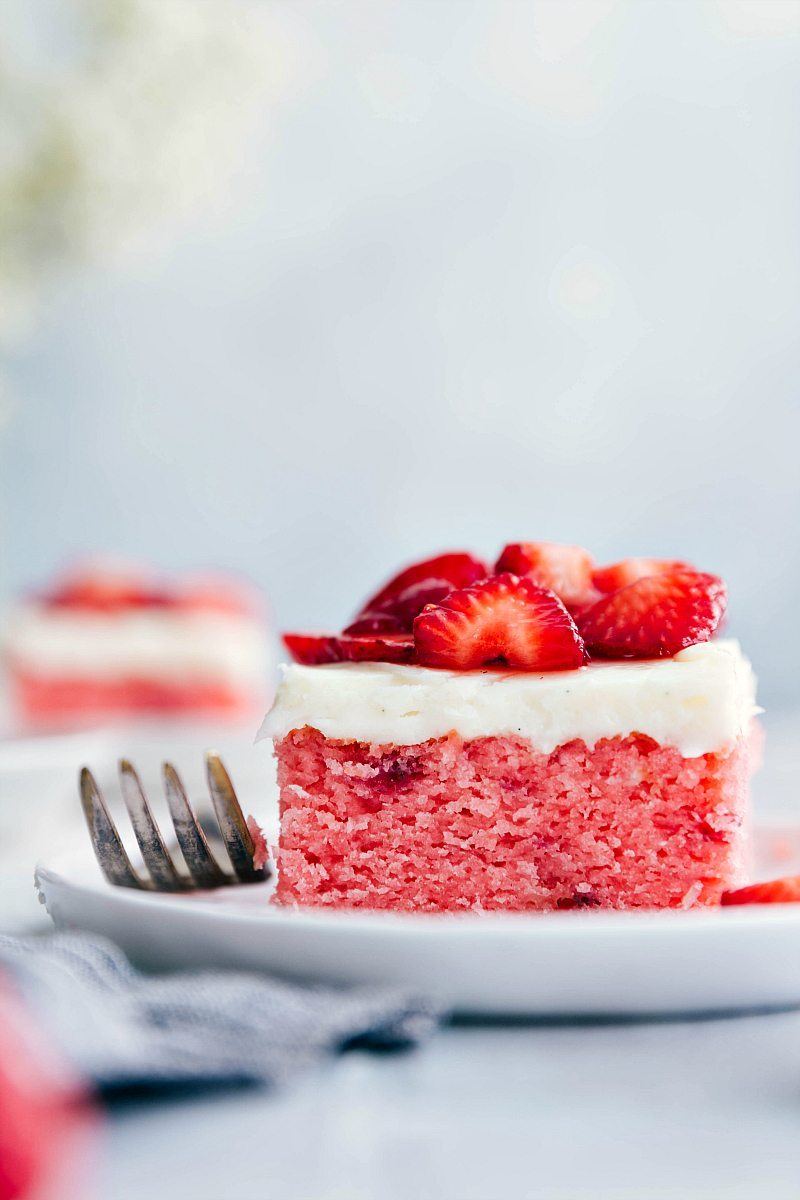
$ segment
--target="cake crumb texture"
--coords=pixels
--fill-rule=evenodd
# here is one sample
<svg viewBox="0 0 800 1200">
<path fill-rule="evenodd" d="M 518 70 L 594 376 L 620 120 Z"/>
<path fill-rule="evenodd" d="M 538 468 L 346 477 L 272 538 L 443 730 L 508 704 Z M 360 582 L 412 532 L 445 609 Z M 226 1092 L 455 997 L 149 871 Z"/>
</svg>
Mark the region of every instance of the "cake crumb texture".
<svg viewBox="0 0 800 1200">
<path fill-rule="evenodd" d="M 307 726 L 276 742 L 281 818 L 276 899 L 278 903 L 414 911 L 501 910 L 511 911 L 585 907 L 622 908 L 692 907 L 718 904 L 723 890 L 740 883 L 748 769 L 748 739 L 742 738 L 721 752 L 689 758 L 640 734 L 604 739 L 591 749 L 576 739 L 548 754 L 538 753 L 524 737 L 488 737 L 465 741 L 455 734 L 409 747 L 328 739 Z"/>
</svg>

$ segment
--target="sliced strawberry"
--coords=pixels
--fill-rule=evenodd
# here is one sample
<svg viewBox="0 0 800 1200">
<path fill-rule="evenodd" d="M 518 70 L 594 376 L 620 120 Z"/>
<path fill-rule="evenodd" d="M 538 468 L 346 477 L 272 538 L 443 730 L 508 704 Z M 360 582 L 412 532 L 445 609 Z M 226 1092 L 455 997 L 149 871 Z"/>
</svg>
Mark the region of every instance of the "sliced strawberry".
<svg viewBox="0 0 800 1200">
<path fill-rule="evenodd" d="M 303 665 L 317 665 L 341 661 L 341 656 L 337 647 L 337 640 L 334 635 L 320 634 L 287 633 L 282 636 L 283 643 L 294 661 Z"/>
<path fill-rule="evenodd" d="M 722 905 L 766 904 L 777 903 L 800 903 L 800 876 L 789 876 L 766 882 L 755 884 L 724 892 L 721 899 Z"/>
<path fill-rule="evenodd" d="M 574 603 L 569 606 L 570 614 L 580 630 L 582 621 L 594 605 L 602 598 L 602 594 L 592 589 L 583 602 L 579 603 Z"/>
<path fill-rule="evenodd" d="M 46 1032 L 9 979 L 0 977 L 0 1199 L 5 1200 L 32 1200 L 36 1197 L 73 1197 L 86 1195 L 80 1164 L 101 1147 L 96 1144 L 99 1122 L 84 1094 L 83 1087 L 50 1044 Z"/>
<path fill-rule="evenodd" d="M 708 640 L 719 625 L 726 606 L 726 589 L 722 580 L 715 576 L 689 570 L 677 570 L 642 578 L 603 598 L 580 616 L 579 627 L 587 647 L 592 653 L 609 658 L 645 658 L 670 656 L 691 645 Z"/>
<path fill-rule="evenodd" d="M 692 565 L 679 561 L 675 561 L 640 557 L 627 559 L 593 570 L 591 580 L 594 588 L 603 593 L 611 593 L 639 580 L 639 579 L 674 571 L 692 571 L 696 569 Z"/>
<path fill-rule="evenodd" d="M 575 625 L 565 607 L 555 594 L 526 579 L 504 572 L 466 588 L 451 592 L 440 604 L 427 606 L 414 622 L 414 637 L 418 661 L 421 665 L 454 669 L 475 669 L 490 665 L 502 665 L 523 670 L 540 671 L 577 668 L 584 663 L 584 647 Z"/>
<path fill-rule="evenodd" d="M 373 661 L 381 661 L 397 663 L 411 662 L 414 657 L 414 639 L 410 633 L 390 634 L 392 633 L 358 636 L 340 635 L 336 640 L 338 650 L 343 660 L 356 662 Z"/>
<path fill-rule="evenodd" d="M 114 612 L 125 609 L 148 607 L 173 607 L 177 602 L 175 596 L 158 587 L 120 577 L 87 575 L 71 579 L 45 597 L 45 602 L 49 607 L 87 609 L 102 612 Z"/>
<path fill-rule="evenodd" d="M 410 633 L 356 636 L 324 634 L 302 634 L 290 633 L 283 635 L 283 642 L 294 660 L 303 665 L 312 666 L 344 661 L 361 662 L 366 661 L 409 662 L 414 658 L 414 642 Z"/>
<path fill-rule="evenodd" d="M 387 612 L 373 612 L 367 611 L 362 614 L 344 630 L 344 635 L 360 636 L 365 635 L 407 633 L 403 621 Z"/>
<path fill-rule="evenodd" d="M 409 566 L 393 578 L 364 605 L 365 610 L 381 610 L 386 602 L 407 591 L 411 586 L 436 580 L 449 583 L 451 590 L 468 586 L 480 579 L 486 577 L 489 572 L 487 565 L 469 553 L 463 552 L 450 552 Z"/>
<path fill-rule="evenodd" d="M 494 568 L 498 573 L 507 572 L 529 578 L 535 583 L 556 593 L 568 608 L 586 603 L 587 598 L 592 598 L 592 570 L 594 563 L 588 552 L 579 546 L 558 544 L 546 542 L 508 544 L 503 550 Z"/>
<path fill-rule="evenodd" d="M 394 577 L 364 605 L 354 622 L 345 629 L 346 634 L 398 631 L 411 631 L 414 619 L 427 603 L 436 603 L 454 589 L 466 587 L 490 574 L 487 565 L 468 553 L 447 553 L 412 565 Z"/>
</svg>

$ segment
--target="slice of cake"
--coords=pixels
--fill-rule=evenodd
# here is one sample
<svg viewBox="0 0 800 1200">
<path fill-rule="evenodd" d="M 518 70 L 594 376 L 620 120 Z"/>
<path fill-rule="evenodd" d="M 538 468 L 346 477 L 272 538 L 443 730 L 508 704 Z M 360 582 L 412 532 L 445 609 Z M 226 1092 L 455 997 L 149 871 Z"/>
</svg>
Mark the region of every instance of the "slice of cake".
<svg viewBox="0 0 800 1200">
<path fill-rule="evenodd" d="M 288 635 L 287 644 L 302 661 L 288 668 L 262 732 L 273 738 L 278 767 L 281 815 L 276 899 L 279 903 L 424 911 L 690 907 L 714 904 L 742 879 L 751 732 L 755 708 L 753 672 L 734 640 L 711 641 L 725 607 L 722 581 L 681 564 L 636 559 L 598 570 L 583 550 L 542 544 L 507 546 L 495 569 L 463 585 L 465 556 L 450 555 L 410 568 L 369 601 L 348 631 L 340 635 Z"/>
<path fill-rule="evenodd" d="M 130 717 L 162 716 L 248 719 L 269 700 L 271 655 L 262 602 L 252 588 L 227 578 L 195 579 L 166 583 L 142 572 L 100 565 L 75 571 L 46 592 L 24 599 L 10 615 L 4 641 L 13 705 L 23 726 L 45 728 L 103 723 Z"/>
</svg>

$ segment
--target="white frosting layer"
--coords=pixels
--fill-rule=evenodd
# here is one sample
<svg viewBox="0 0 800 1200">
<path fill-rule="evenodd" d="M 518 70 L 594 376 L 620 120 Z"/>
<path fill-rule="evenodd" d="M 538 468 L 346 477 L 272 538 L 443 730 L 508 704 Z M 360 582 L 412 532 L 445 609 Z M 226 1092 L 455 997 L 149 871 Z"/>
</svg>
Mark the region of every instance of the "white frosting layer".
<svg viewBox="0 0 800 1200">
<path fill-rule="evenodd" d="M 270 646 L 261 622 L 250 616 L 207 611 L 146 610 L 117 614 L 90 613 L 33 606 L 22 606 L 10 616 L 4 640 L 8 656 L 18 668 L 48 678 L 71 675 L 110 679 L 126 675 L 163 680 L 225 680 L 243 686 L 262 688 L 271 664 Z"/>
<path fill-rule="evenodd" d="M 522 735 L 544 754 L 575 738 L 593 746 L 599 739 L 639 732 L 678 749 L 687 758 L 718 750 L 745 732 L 755 712 L 755 677 L 737 642 L 722 640 L 690 647 L 671 659 L 598 663 L 574 671 L 537 674 L 495 671 L 455 672 L 381 663 L 285 666 L 275 703 L 258 736 L 282 737 L 293 729 L 312 726 L 329 738 L 381 743 L 414 744 L 456 731 L 465 739 L 496 735 Z"/>
</svg>

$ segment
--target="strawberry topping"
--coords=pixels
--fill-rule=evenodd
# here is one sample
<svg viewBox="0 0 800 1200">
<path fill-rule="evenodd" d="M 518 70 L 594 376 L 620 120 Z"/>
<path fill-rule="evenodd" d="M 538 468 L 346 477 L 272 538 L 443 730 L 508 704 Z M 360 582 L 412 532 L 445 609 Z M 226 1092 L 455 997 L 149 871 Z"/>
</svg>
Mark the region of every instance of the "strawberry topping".
<svg viewBox="0 0 800 1200">
<path fill-rule="evenodd" d="M 335 635 L 321 634 L 286 633 L 282 637 L 285 647 L 295 662 L 304 665 L 318 665 L 341 661 L 341 657 L 337 647 L 337 639 Z"/>
<path fill-rule="evenodd" d="M 584 662 L 584 647 L 575 625 L 563 604 L 554 593 L 535 584 L 529 579 L 503 573 L 468 587 L 451 592 L 441 603 L 428 605 L 414 621 L 414 637 L 418 662 L 426 666 L 465 670 L 495 665 L 538 671 L 578 668 Z"/>
<path fill-rule="evenodd" d="M 87 609 L 98 612 L 115 612 L 126 609 L 148 607 L 172 607 L 175 602 L 174 597 L 165 590 L 156 586 L 120 577 L 96 575 L 88 575 L 73 578 L 46 596 L 45 602 L 49 607 Z"/>
<path fill-rule="evenodd" d="M 409 633 L 394 633 L 356 636 L 342 635 L 336 639 L 340 655 L 344 661 L 381 661 L 399 663 L 405 663 L 413 661 L 415 649 L 413 636 Z"/>
<path fill-rule="evenodd" d="M 490 574 L 487 565 L 468 553 L 447 553 L 412 565 L 395 576 L 366 603 L 354 622 L 344 632 L 356 635 L 371 633 L 411 631 L 415 617 L 420 613 L 426 604 L 438 602 L 455 589 L 465 587 Z"/>
<path fill-rule="evenodd" d="M 114 614 L 149 608 L 172 609 L 183 611 L 214 612 L 235 615 L 259 612 L 257 593 L 228 579 L 208 577 L 191 578 L 179 584 L 167 585 L 145 573 L 132 570 L 115 570 L 101 567 L 81 569 L 72 573 L 41 599 L 48 608 L 85 610 L 95 613 Z"/>
<path fill-rule="evenodd" d="M 775 903 L 800 903 L 800 876 L 789 876 L 766 882 L 755 884 L 724 892 L 721 901 L 722 905 L 766 904 Z"/>
<path fill-rule="evenodd" d="M 412 636 L 407 633 L 396 633 L 357 636 L 324 634 L 283 634 L 284 644 L 295 661 L 303 665 L 322 665 L 328 663 L 348 661 L 365 661 L 410 662 L 414 655 L 414 644 Z"/>
<path fill-rule="evenodd" d="M 546 542 L 510 543 L 503 548 L 493 572 L 478 558 L 464 551 L 442 554 L 407 567 L 374 594 L 343 633 L 287 634 L 283 640 L 295 661 L 305 664 L 381 661 L 458 669 L 475 669 L 494 665 L 533 671 L 573 669 L 587 661 L 588 655 L 615 659 L 668 657 L 691 645 L 708 640 L 719 628 L 726 608 L 726 589 L 722 580 L 679 561 L 634 557 L 601 567 L 579 546 Z"/>
<path fill-rule="evenodd" d="M 371 612 L 367 611 L 362 614 L 344 630 L 344 634 L 356 636 L 379 634 L 390 634 L 407 633 L 402 620 L 388 612 Z"/>
<path fill-rule="evenodd" d="M 595 569 L 591 576 L 591 582 L 596 590 L 603 593 L 611 593 L 644 578 L 678 570 L 691 571 L 696 569 L 684 562 L 641 557 L 622 560 L 607 566 Z"/>
<path fill-rule="evenodd" d="M 690 645 L 709 640 L 719 624 L 726 608 L 726 591 L 724 583 L 717 576 L 684 569 L 644 577 L 603 598 L 580 615 L 579 627 L 587 647 L 593 654 L 613 658 L 647 658 L 673 655 Z"/>
<path fill-rule="evenodd" d="M 594 561 L 587 551 L 580 547 L 546 542 L 508 544 L 503 550 L 494 568 L 498 573 L 509 572 L 516 575 L 530 578 L 533 582 L 554 592 L 568 608 L 584 604 L 587 600 L 595 598 L 592 591 L 592 572 Z"/>
</svg>

